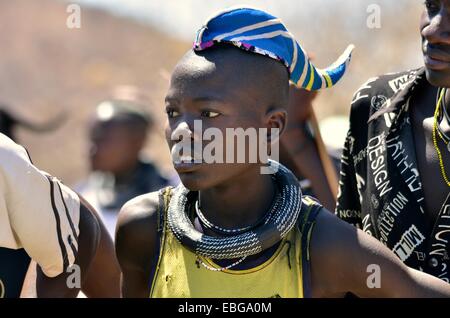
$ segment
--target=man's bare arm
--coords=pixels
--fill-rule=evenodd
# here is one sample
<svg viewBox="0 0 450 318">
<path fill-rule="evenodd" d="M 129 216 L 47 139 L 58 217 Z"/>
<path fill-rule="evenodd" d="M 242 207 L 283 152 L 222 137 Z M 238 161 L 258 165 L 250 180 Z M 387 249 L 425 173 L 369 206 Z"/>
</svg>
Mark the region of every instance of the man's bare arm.
<svg viewBox="0 0 450 318">
<path fill-rule="evenodd" d="M 116 298 L 120 297 L 120 269 L 115 254 L 114 243 L 100 217 L 93 207 L 83 198 L 80 195 L 80 199 L 83 205 L 89 208 L 91 212 L 95 215 L 99 224 L 100 236 L 100 241 L 95 255 L 93 259 L 89 270 L 83 284 L 82 289 L 83 293 L 88 297 L 95 298 Z"/>
<path fill-rule="evenodd" d="M 311 249 L 313 296 L 318 297 L 340 297 L 349 292 L 361 297 L 450 297 L 450 285 L 435 277 L 407 267 L 401 261 L 395 254 L 373 237 L 340 220 L 328 211 L 323 210 L 318 216 L 316 225 L 312 236 Z M 379 272 L 379 286 L 376 280 Z"/>
<path fill-rule="evenodd" d="M 151 285 L 151 279 L 150 275 L 156 254 L 158 241 L 157 230 L 157 211 L 159 204 L 158 193 L 154 192 L 136 198 L 128 202 L 121 210 L 116 228 L 116 254 L 122 271 L 121 278 L 121 285 L 122 297 L 144 298 L 149 296 Z"/>
<path fill-rule="evenodd" d="M 22 290 L 21 297 L 58 298 L 63 298 L 76 297 L 80 289 L 75 286 L 72 288 L 68 283 L 69 276 L 75 272 L 69 271 L 52 278 L 46 276 L 36 262 L 32 261 L 28 270 Z M 75 263 L 80 269 L 80 282 L 82 286 L 86 276 L 82 274 L 88 272 L 97 249 L 100 238 L 100 230 L 99 225 L 95 216 L 87 207 L 82 204 L 80 206 L 80 215 L 79 228 L 80 232 L 78 240 L 78 252 L 76 256 Z"/>
</svg>

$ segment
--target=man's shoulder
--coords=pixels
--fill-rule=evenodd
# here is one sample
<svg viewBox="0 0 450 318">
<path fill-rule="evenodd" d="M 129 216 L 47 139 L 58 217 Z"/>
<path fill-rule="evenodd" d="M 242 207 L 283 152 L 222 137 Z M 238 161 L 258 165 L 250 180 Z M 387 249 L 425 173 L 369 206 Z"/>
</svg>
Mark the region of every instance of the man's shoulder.
<svg viewBox="0 0 450 318">
<path fill-rule="evenodd" d="M 117 228 L 121 228 L 125 229 L 137 227 L 142 223 L 157 222 L 157 213 L 160 206 L 160 191 L 155 191 L 153 192 L 147 193 L 136 197 L 130 200 L 121 208 L 118 219 Z"/>
<path fill-rule="evenodd" d="M 302 209 L 311 212 L 311 210 L 315 209 L 319 209 L 323 207 L 320 202 L 319 200 L 312 196 L 308 195 L 302 195 Z"/>
<path fill-rule="evenodd" d="M 297 221 L 297 225 L 300 230 L 303 234 L 308 233 L 314 227 L 317 217 L 321 212 L 321 210 L 326 210 L 316 198 L 309 195 L 302 195 L 302 204 L 300 214 Z"/>
<path fill-rule="evenodd" d="M 375 77 L 370 78 L 363 84 L 359 87 L 355 94 L 356 96 L 359 91 L 364 91 L 369 94 L 373 95 L 377 94 L 382 93 L 389 97 L 391 97 L 406 87 L 409 83 L 413 81 L 420 72 L 421 68 L 413 69 L 397 72 L 383 74 Z"/>
<path fill-rule="evenodd" d="M 353 96 L 351 110 L 351 116 L 361 119 L 363 117 L 367 119 L 369 115 L 386 106 L 390 100 L 392 100 L 398 93 L 406 88 L 408 84 L 415 80 L 421 69 L 414 69 L 393 73 L 389 73 L 374 77 L 369 79 L 357 89 Z"/>
<path fill-rule="evenodd" d="M 160 199 L 160 191 L 157 191 L 141 195 L 127 202 L 122 208 L 119 214 L 116 229 L 116 238 L 115 242 L 116 248 L 116 255 L 122 268 L 135 269 L 146 272 L 157 250 L 158 234 L 158 212 L 161 206 Z"/>
<path fill-rule="evenodd" d="M 355 227 L 340 219 L 336 215 L 325 209 L 321 209 L 315 219 L 310 245 L 313 261 L 315 261 L 324 264 L 339 263 L 346 259 L 348 260 L 349 254 L 347 249 L 356 242 L 357 238 L 358 229 Z"/>
<path fill-rule="evenodd" d="M 16 164 L 19 162 L 30 163 L 31 161 L 27 152 L 25 148 L 16 143 L 5 135 L 0 133 L 0 159 L 3 164 L 9 164 L 7 165 Z"/>
</svg>

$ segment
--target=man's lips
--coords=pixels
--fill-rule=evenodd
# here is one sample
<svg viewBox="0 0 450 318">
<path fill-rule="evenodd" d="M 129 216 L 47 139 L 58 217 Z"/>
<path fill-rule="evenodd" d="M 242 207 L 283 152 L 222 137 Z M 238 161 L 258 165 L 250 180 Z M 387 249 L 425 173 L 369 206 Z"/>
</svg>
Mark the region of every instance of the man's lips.
<svg viewBox="0 0 450 318">
<path fill-rule="evenodd" d="M 180 173 L 189 172 L 191 172 L 195 170 L 200 166 L 202 162 L 196 161 L 190 156 L 182 156 L 177 158 L 173 158 L 173 164 L 176 171 Z"/>
<path fill-rule="evenodd" d="M 450 67 L 450 54 L 447 53 L 439 49 L 432 48 L 428 47 L 425 47 L 423 52 L 424 58 L 424 62 L 427 67 L 428 68 L 436 70 L 440 70 L 445 69 Z"/>
</svg>

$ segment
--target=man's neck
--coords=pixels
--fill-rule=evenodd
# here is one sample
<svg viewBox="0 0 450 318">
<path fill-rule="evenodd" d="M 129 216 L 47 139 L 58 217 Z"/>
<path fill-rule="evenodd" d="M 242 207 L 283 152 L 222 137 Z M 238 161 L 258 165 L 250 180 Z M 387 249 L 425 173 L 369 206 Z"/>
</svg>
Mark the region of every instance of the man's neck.
<svg viewBox="0 0 450 318">
<path fill-rule="evenodd" d="M 447 114 L 450 114 L 450 89 L 447 89 L 444 98 L 444 106 L 446 110 Z M 441 126 L 444 130 L 444 131 L 448 131 L 450 128 L 450 123 L 444 118 L 444 119 Z"/>
<path fill-rule="evenodd" d="M 244 173 L 225 184 L 205 190 L 200 191 L 200 197 L 201 211 L 209 221 L 218 226 L 229 229 L 246 227 L 254 224 L 266 215 L 270 208 L 275 194 L 275 187 L 271 179 L 270 175 L 264 175 L 260 173 L 259 166 L 255 169 L 250 169 Z"/>
</svg>

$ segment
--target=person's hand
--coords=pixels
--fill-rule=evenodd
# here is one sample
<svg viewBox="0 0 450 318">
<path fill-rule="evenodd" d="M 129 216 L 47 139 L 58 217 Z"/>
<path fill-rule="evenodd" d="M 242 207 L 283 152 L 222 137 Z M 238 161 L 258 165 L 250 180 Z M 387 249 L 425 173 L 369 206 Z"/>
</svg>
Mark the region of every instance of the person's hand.
<svg viewBox="0 0 450 318">
<path fill-rule="evenodd" d="M 288 114 L 289 118 L 288 125 L 291 124 L 294 126 L 302 126 L 307 121 L 311 114 L 312 108 L 312 104 L 313 100 L 317 97 L 318 93 L 317 91 L 308 91 L 302 88 L 297 87 L 292 83 L 290 83 L 289 92 Z M 314 53 L 310 52 L 306 54 L 311 62 L 315 57 Z"/>
<path fill-rule="evenodd" d="M 302 88 L 297 87 L 291 83 L 289 90 L 289 97 L 288 110 L 289 122 L 295 125 L 305 122 L 310 117 L 312 109 L 312 102 L 318 95 L 317 91 L 308 91 Z"/>
</svg>

